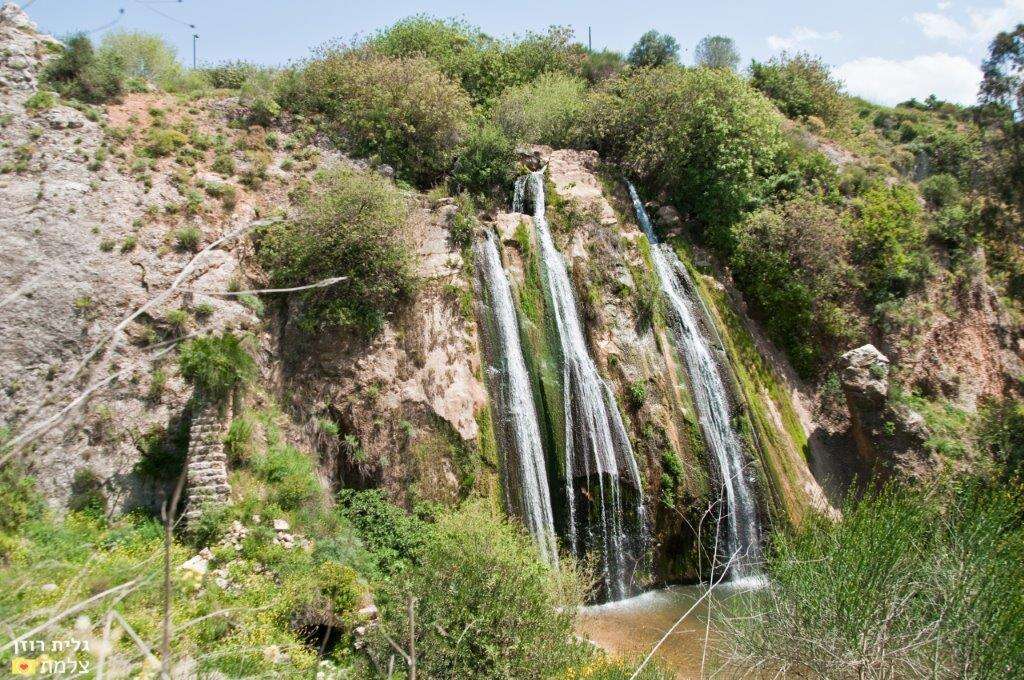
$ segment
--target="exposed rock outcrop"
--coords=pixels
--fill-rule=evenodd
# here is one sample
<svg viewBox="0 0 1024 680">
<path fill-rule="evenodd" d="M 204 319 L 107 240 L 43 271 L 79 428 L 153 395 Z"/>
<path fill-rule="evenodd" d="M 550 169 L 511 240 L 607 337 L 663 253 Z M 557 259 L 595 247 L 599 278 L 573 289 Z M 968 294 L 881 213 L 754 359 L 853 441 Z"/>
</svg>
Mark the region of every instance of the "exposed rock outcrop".
<svg viewBox="0 0 1024 680">
<path fill-rule="evenodd" d="M 382 486 L 394 500 L 407 504 L 422 498 L 452 504 L 477 484 L 486 489 L 496 478 L 496 461 L 486 459 L 482 452 L 493 449 L 490 430 L 482 430 L 479 419 L 487 413 L 486 393 L 482 380 L 475 325 L 468 302 L 472 294 L 462 255 L 448 234 L 455 205 L 443 200 L 432 206 L 422 197 L 409 197 L 413 208 L 407 230 L 416 257 L 419 285 L 413 300 L 395 310 L 385 327 L 371 339 L 342 332 L 311 338 L 288 324 L 279 340 L 284 372 L 284 385 L 293 408 L 313 421 L 326 420 L 337 424 L 339 435 L 322 441 L 321 454 L 335 485 L 360 488 Z M 495 472 L 491 479 L 476 478 L 481 470 Z"/>
<path fill-rule="evenodd" d="M 907 479 L 920 479 L 931 477 L 939 462 L 925 449 L 929 433 L 922 416 L 905 405 L 896 403 L 890 398 L 889 359 L 872 345 L 868 344 L 845 353 L 842 357 L 841 379 L 850 414 L 853 435 L 859 457 L 869 469 L 884 476 L 895 476 Z"/>
</svg>

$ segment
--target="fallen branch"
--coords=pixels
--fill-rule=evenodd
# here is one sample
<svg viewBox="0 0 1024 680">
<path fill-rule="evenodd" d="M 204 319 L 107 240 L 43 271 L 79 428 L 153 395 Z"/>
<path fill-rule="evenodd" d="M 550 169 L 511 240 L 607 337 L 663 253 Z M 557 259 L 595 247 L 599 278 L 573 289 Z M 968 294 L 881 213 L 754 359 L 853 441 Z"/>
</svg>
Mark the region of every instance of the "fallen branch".
<svg viewBox="0 0 1024 680">
<path fill-rule="evenodd" d="M 0 653 L 6 651 L 25 639 L 33 637 L 44 630 L 64 619 L 83 610 L 95 602 L 115 593 L 134 587 L 140 583 L 140 579 L 134 579 L 101 592 L 59 613 L 36 627 L 13 639 L 0 648 Z"/>
<path fill-rule="evenodd" d="M 729 567 L 739 553 L 738 549 L 727 561 L 721 574 L 700 597 L 696 599 L 689 609 L 678 618 L 651 650 L 637 669 L 630 678 L 630 680 L 635 680 L 640 674 L 649 662 L 655 653 L 686 617 L 690 615 L 703 600 L 708 597 L 717 585 L 724 579 Z"/>
<path fill-rule="evenodd" d="M 311 284 L 288 288 L 262 289 L 257 289 L 237 291 L 220 291 L 202 290 L 182 288 L 178 291 L 211 296 L 222 296 L 226 297 L 233 296 L 287 293 L 317 288 L 326 287 L 350 278 L 346 276 L 340 276 L 327 279 Z"/>
<path fill-rule="evenodd" d="M 274 220 L 261 220 L 234 230 L 215 240 L 194 256 L 181 270 L 169 288 L 152 298 L 125 318 L 91 348 L 69 374 L 61 378 L 49 394 L 57 393 L 66 387 L 81 374 L 82 370 L 91 362 L 108 343 L 114 345 L 108 352 L 116 346 L 121 335 L 130 323 L 154 307 L 163 303 L 171 297 L 194 270 L 200 261 L 221 244 L 239 237 L 255 228 L 271 224 Z M 31 421 L 48 402 L 48 399 L 41 399 L 37 405 L 28 415 L 26 419 Z"/>
</svg>

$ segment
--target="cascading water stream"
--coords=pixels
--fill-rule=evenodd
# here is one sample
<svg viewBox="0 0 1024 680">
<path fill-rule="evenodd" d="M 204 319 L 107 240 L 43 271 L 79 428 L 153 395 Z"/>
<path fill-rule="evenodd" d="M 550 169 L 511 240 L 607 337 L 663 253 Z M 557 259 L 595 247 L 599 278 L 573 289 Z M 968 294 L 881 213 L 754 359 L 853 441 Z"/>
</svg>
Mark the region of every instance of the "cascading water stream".
<svg viewBox="0 0 1024 680">
<path fill-rule="evenodd" d="M 529 377 L 521 348 L 517 319 L 509 282 L 503 267 L 494 234 L 488 231 L 475 245 L 478 274 L 486 295 L 486 303 L 490 311 L 488 329 L 488 385 L 496 405 L 495 414 L 502 437 L 504 484 L 507 503 L 521 519 L 536 541 L 543 558 L 553 566 L 559 564 L 551 502 L 540 430 Z"/>
<path fill-rule="evenodd" d="M 676 256 L 659 245 L 646 211 L 632 183 L 627 183 L 638 221 L 651 245 L 651 257 L 664 295 L 673 315 L 679 350 L 683 356 L 692 385 L 694 402 L 705 438 L 719 469 L 726 504 L 727 534 L 725 555 L 736 555 L 731 568 L 731 577 L 734 581 L 757 576 L 761 552 L 759 519 L 746 473 L 743 447 L 733 427 L 727 391 L 709 342 L 697 320 L 693 298 L 670 262 Z"/>
<path fill-rule="evenodd" d="M 561 349 L 565 430 L 565 489 L 568 514 L 567 530 L 569 546 L 578 554 L 586 553 L 587 543 L 600 551 L 608 599 L 620 599 L 630 594 L 630 580 L 638 562 L 646 557 L 646 524 L 640 475 L 614 395 L 601 377 L 589 353 L 565 262 L 554 244 L 545 215 L 544 168 L 516 180 L 513 209 L 522 213 L 525 207 L 527 185 L 533 201 L 533 218 L 538 240 L 545 289 L 551 305 Z M 623 494 L 630 488 L 632 517 L 627 518 L 624 512 Z M 637 525 L 631 536 L 627 527 L 631 521 Z M 596 482 L 596 490 L 589 486 Z"/>
</svg>

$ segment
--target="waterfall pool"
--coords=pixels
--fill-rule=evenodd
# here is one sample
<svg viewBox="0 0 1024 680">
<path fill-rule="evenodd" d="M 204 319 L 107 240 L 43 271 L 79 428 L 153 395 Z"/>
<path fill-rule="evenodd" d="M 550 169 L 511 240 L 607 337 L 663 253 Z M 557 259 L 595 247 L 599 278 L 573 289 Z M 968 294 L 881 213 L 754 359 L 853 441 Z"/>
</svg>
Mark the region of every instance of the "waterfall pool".
<svg viewBox="0 0 1024 680">
<path fill-rule="evenodd" d="M 628 599 L 582 608 L 577 620 L 576 632 L 612 654 L 641 658 L 646 655 L 679 618 L 705 593 L 706 585 L 687 585 L 649 591 Z M 722 612 L 729 604 L 728 599 L 748 589 L 734 584 L 721 584 L 709 597 L 704 599 L 675 629 L 656 652 L 655 657 L 665 669 L 675 672 L 678 678 L 700 678 L 705 637 L 708 636 L 705 676 L 709 676 L 715 669 L 714 648 L 718 633 L 713 619 L 708 627 L 709 615 Z"/>
</svg>

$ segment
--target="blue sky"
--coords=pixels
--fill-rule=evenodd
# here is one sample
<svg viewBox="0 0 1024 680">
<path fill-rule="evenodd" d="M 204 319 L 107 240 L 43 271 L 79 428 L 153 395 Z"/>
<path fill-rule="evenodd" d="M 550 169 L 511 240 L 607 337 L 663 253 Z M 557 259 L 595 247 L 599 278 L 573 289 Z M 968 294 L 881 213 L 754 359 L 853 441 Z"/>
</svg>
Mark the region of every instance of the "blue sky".
<svg viewBox="0 0 1024 680">
<path fill-rule="evenodd" d="M 523 0 L 504 3 L 474 3 L 439 0 L 430 3 L 389 0 L 355 2 L 307 1 L 176 0 L 33 0 L 25 9 L 43 30 L 58 36 L 77 30 L 93 30 L 118 19 L 116 27 L 160 33 L 176 46 L 183 61 L 191 62 L 193 30 L 186 24 L 197 26 L 199 62 L 243 59 L 276 65 L 306 56 L 313 47 L 333 38 L 366 34 L 397 19 L 419 13 L 465 18 L 493 35 L 508 35 L 529 30 L 540 31 L 552 24 L 569 25 L 584 43 L 591 25 L 594 45 L 625 51 L 644 32 L 651 28 L 674 35 L 684 49 L 683 62 L 691 62 L 693 47 L 703 35 L 721 33 L 734 38 L 746 65 L 751 58 L 764 59 L 783 50 L 819 53 L 846 83 L 849 91 L 883 103 L 894 103 L 914 96 L 922 98 L 933 92 L 942 98 L 965 103 L 973 102 L 980 77 L 979 64 L 993 35 L 1024 20 L 1024 0 L 980 0 L 976 2 L 864 0 L 840 3 L 817 1 L 764 2 L 740 1 L 701 2 L 633 0 L 599 5 L 591 1 Z M 96 30 L 93 37 L 102 37 L 104 30 Z"/>
</svg>

